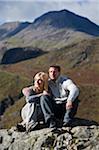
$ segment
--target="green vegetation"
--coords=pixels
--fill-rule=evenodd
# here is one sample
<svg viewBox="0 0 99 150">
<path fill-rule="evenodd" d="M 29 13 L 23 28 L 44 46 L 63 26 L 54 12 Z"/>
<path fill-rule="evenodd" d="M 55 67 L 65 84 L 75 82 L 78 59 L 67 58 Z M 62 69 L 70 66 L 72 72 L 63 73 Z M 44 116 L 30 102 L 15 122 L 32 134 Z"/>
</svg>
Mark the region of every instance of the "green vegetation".
<svg viewBox="0 0 99 150">
<path fill-rule="evenodd" d="M 11 48 L 16 47 L 23 47 L 24 45 L 24 40 L 21 38 L 12 37 L 7 40 L 7 44 L 11 46 L 9 47 L 13 47 Z"/>
<path fill-rule="evenodd" d="M 4 128 L 10 128 L 10 127 L 15 125 L 20 122 L 22 121 L 20 120 L 22 120 L 20 116 L 21 110 L 25 103 L 24 97 L 22 98 L 13 105 L 11 106 L 7 109 L 6 110 L 3 117 L 3 122 L 2 120 L 1 124 L 3 127 Z"/>
<path fill-rule="evenodd" d="M 23 78 L 15 74 L 9 73 L 5 71 L 0 71 L 0 101 L 7 97 L 9 95 L 12 97 L 19 95 L 19 93 L 20 93 L 22 88 L 28 84 L 29 82 L 27 78 Z"/>
<path fill-rule="evenodd" d="M 56 45 L 56 42 L 55 41 L 51 41 L 47 39 L 43 39 L 45 40 L 32 40 L 34 41 L 30 43 L 31 46 L 40 48 L 44 50 L 49 50 L 53 49 L 54 45 Z"/>
<path fill-rule="evenodd" d="M 99 112 L 99 86 L 91 85 L 91 84 L 89 85 L 81 85 L 80 88 L 81 92 L 80 90 L 80 95 L 79 99 L 81 100 L 80 105 L 78 111 L 78 116 L 86 119 L 93 120 L 99 123 L 99 114 L 98 116 Z"/>
</svg>

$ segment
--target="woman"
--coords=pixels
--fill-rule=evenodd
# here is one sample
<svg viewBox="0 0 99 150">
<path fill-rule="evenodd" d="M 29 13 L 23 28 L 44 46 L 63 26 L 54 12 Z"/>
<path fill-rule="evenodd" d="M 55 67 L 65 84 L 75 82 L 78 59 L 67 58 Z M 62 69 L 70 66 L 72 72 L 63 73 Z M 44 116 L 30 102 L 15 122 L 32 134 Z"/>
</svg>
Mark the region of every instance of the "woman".
<svg viewBox="0 0 99 150">
<path fill-rule="evenodd" d="M 22 108 L 21 115 L 23 121 L 19 124 L 17 126 L 18 130 L 24 130 L 28 131 L 32 130 L 36 127 L 38 123 L 42 118 L 43 121 L 43 115 L 41 110 L 39 100 L 40 102 L 40 97 L 41 95 L 45 95 L 48 94 L 48 76 L 47 74 L 43 72 L 40 72 L 36 74 L 34 78 L 34 85 L 29 87 L 23 88 L 22 92 L 26 98 L 26 102 L 27 102 L 25 106 Z"/>
</svg>

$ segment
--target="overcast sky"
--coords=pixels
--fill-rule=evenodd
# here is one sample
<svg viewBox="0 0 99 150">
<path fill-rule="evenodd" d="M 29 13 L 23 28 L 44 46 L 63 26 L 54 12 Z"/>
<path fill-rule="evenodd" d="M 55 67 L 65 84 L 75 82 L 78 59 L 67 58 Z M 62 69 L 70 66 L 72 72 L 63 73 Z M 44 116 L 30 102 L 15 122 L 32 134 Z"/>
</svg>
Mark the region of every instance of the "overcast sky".
<svg viewBox="0 0 99 150">
<path fill-rule="evenodd" d="M 33 22 L 36 18 L 49 11 L 55 10 L 59 10 L 66 9 L 79 15 L 86 17 L 98 25 L 99 25 L 99 0 L 0 0 L 0 24 L 5 22 L 14 21 L 26 21 Z"/>
</svg>

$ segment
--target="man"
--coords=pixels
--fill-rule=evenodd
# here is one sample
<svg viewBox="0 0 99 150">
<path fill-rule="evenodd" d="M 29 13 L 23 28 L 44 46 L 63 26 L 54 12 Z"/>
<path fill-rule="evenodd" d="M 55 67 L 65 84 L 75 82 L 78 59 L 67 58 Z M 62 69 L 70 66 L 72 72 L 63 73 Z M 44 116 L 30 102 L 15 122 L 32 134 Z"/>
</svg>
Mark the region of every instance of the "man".
<svg viewBox="0 0 99 150">
<path fill-rule="evenodd" d="M 60 66 L 50 66 L 49 71 L 49 87 L 51 91 L 51 96 L 47 95 L 43 95 L 41 98 L 41 107 L 44 115 L 45 121 L 49 126 L 51 128 L 55 127 L 57 126 L 56 122 L 56 118 L 64 120 L 63 121 L 63 126 L 67 126 L 70 125 L 73 120 L 75 113 L 76 115 L 78 104 L 78 100 L 77 98 L 79 94 L 79 90 L 77 86 L 74 84 L 72 80 L 67 77 L 65 77 L 61 75 L 60 76 L 61 72 Z"/>
</svg>

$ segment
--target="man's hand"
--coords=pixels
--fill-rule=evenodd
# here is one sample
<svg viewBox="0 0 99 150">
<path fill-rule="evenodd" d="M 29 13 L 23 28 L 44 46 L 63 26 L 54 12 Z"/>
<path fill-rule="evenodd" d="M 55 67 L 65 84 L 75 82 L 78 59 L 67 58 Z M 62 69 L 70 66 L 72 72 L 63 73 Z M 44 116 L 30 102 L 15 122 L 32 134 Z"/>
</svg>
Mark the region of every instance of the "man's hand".
<svg viewBox="0 0 99 150">
<path fill-rule="evenodd" d="M 73 106 L 73 104 L 71 100 L 68 100 L 66 104 L 66 109 L 71 109 Z"/>
</svg>

